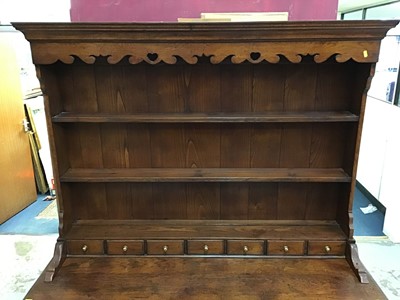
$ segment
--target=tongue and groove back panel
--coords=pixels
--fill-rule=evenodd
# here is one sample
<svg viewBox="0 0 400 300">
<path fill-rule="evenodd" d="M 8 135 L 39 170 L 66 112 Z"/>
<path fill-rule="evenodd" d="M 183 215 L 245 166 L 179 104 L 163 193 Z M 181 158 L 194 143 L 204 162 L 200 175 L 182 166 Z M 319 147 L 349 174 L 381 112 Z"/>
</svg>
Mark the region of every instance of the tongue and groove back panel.
<svg viewBox="0 0 400 300">
<path fill-rule="evenodd" d="M 78 66 L 59 64 L 44 67 L 57 78 L 63 113 L 98 114 L 105 114 L 103 123 L 84 122 L 80 123 L 54 124 L 55 131 L 65 136 L 66 157 L 58 157 L 68 163 L 68 168 L 344 168 L 350 175 L 352 166 L 346 166 L 346 161 L 352 160 L 358 116 L 360 111 L 360 100 L 364 87 L 355 85 L 358 65 L 353 62 L 340 64 L 333 61 L 322 64 L 303 63 L 294 65 L 286 61 L 280 64 L 234 65 L 227 63 L 212 66 L 204 62 L 189 66 L 183 62 L 172 66 L 164 64 L 150 65 L 144 63 L 132 66 L 125 61 L 112 66 L 101 62 L 90 65 L 78 62 Z M 73 199 L 68 201 L 79 202 L 81 209 L 74 214 L 75 219 L 227 219 L 335 220 L 337 203 L 349 183 L 330 183 L 320 184 L 310 183 L 226 183 L 94 183 L 88 184 L 68 183 Z M 299 112 L 311 112 L 349 112 L 346 122 L 288 122 L 253 123 L 230 121 L 212 123 L 187 121 L 177 124 L 157 119 L 160 114 L 199 114 L 199 118 L 205 113 L 214 115 L 231 113 L 239 118 L 242 113 Z M 107 123 L 107 114 L 145 114 L 154 114 L 153 123 Z M 369 75 L 369 65 L 364 65 L 362 72 L 365 80 Z"/>
</svg>

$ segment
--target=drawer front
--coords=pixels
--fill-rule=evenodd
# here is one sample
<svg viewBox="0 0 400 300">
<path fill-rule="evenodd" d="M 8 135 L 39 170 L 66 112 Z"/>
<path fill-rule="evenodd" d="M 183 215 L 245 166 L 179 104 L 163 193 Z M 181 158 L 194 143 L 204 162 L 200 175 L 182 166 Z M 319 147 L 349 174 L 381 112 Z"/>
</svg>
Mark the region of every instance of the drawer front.
<svg viewBox="0 0 400 300">
<path fill-rule="evenodd" d="M 264 248 L 265 242 L 262 240 L 228 240 L 227 243 L 227 253 L 230 255 L 262 255 L 265 253 Z"/>
<path fill-rule="evenodd" d="M 188 254 L 195 255 L 221 255 L 225 253 L 224 246 L 224 241 L 222 240 L 188 240 Z"/>
<path fill-rule="evenodd" d="M 147 254 L 152 255 L 180 255 L 184 254 L 184 241 L 182 240 L 148 240 L 147 243 Z"/>
<path fill-rule="evenodd" d="M 303 241 L 268 241 L 268 247 L 267 254 L 270 255 L 304 255 L 304 248 L 305 242 Z"/>
<path fill-rule="evenodd" d="M 144 241 L 142 240 L 107 240 L 107 253 L 111 255 L 143 255 L 144 253 Z"/>
<path fill-rule="evenodd" d="M 308 244 L 308 255 L 330 255 L 341 256 L 345 254 L 346 242 L 344 241 L 309 241 Z"/>
<path fill-rule="evenodd" d="M 67 253 L 73 255 L 100 255 L 104 254 L 104 244 L 103 240 L 68 240 L 67 243 Z"/>
</svg>

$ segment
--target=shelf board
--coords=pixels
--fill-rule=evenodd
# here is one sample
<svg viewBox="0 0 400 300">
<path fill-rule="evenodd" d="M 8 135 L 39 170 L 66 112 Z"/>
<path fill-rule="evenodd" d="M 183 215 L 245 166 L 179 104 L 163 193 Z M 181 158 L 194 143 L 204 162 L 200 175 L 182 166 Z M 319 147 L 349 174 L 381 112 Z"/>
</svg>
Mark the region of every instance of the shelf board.
<svg viewBox="0 0 400 300">
<path fill-rule="evenodd" d="M 268 239 L 301 240 L 344 240 L 347 238 L 338 224 L 334 221 L 315 221 L 299 220 L 295 221 L 273 220 L 260 221 L 236 220 L 159 220 L 155 223 L 148 220 L 82 220 L 74 223 L 66 236 L 67 239 L 155 239 L 159 238 L 166 239 L 210 239 L 214 238 L 229 239 Z"/>
<path fill-rule="evenodd" d="M 61 182 L 351 182 L 351 177 L 339 168 L 130 168 L 121 168 L 117 169 L 70 169 L 60 178 Z"/>
<path fill-rule="evenodd" d="M 113 114 L 97 113 L 87 114 L 64 112 L 52 117 L 52 121 L 56 123 L 147 123 L 278 123 L 301 122 L 357 122 L 359 117 L 347 111 L 328 111 L 326 112 L 277 112 L 255 113 L 214 113 L 210 114 L 202 113 L 154 113 L 132 114 Z"/>
</svg>

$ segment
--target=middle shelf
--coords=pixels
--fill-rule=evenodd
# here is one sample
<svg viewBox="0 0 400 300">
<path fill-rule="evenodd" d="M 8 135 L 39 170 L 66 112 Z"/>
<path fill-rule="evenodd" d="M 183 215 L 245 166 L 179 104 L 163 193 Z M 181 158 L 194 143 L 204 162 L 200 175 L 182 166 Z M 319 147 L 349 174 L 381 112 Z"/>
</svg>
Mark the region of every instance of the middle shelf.
<svg viewBox="0 0 400 300">
<path fill-rule="evenodd" d="M 92 169 L 74 168 L 66 171 L 60 178 L 60 182 L 351 182 L 351 178 L 342 168 L 117 168 L 110 169 L 104 168 Z"/>
<path fill-rule="evenodd" d="M 359 117 L 347 111 L 323 111 L 315 112 L 306 111 L 302 112 L 271 112 L 255 113 L 251 112 L 245 113 L 147 113 L 133 114 L 93 113 L 80 113 L 64 112 L 52 117 L 52 121 L 56 123 L 147 123 L 238 123 L 275 123 L 312 122 L 357 122 Z"/>
</svg>

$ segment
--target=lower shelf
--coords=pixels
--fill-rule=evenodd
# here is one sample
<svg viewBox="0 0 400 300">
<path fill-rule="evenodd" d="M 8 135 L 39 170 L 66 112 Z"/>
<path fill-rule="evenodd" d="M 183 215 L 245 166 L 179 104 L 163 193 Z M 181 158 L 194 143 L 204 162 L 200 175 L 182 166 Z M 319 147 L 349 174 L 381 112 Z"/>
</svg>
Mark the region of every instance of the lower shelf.
<svg viewBox="0 0 400 300">
<path fill-rule="evenodd" d="M 181 239 L 204 238 L 211 239 L 215 238 L 228 239 L 232 238 L 239 239 L 245 238 L 258 239 L 298 239 L 305 240 L 309 239 L 328 240 L 345 240 L 346 237 L 338 224 L 334 221 L 286 221 L 272 220 L 268 221 L 234 220 L 156 220 L 113 220 L 106 220 L 102 221 L 96 220 L 81 220 L 74 223 L 65 238 L 68 239 L 150 239 Z"/>
<path fill-rule="evenodd" d="M 79 299 L 83 298 L 100 299 L 149 299 L 307 299 L 385 299 L 384 295 L 372 279 L 369 284 L 360 284 L 345 259 L 271 259 L 267 260 L 257 259 L 219 258 L 194 258 L 190 259 L 145 257 L 141 258 L 99 258 L 67 258 L 60 269 L 58 274 L 51 283 L 44 283 L 44 272 L 34 285 L 25 298 L 36 299 Z"/>
</svg>

